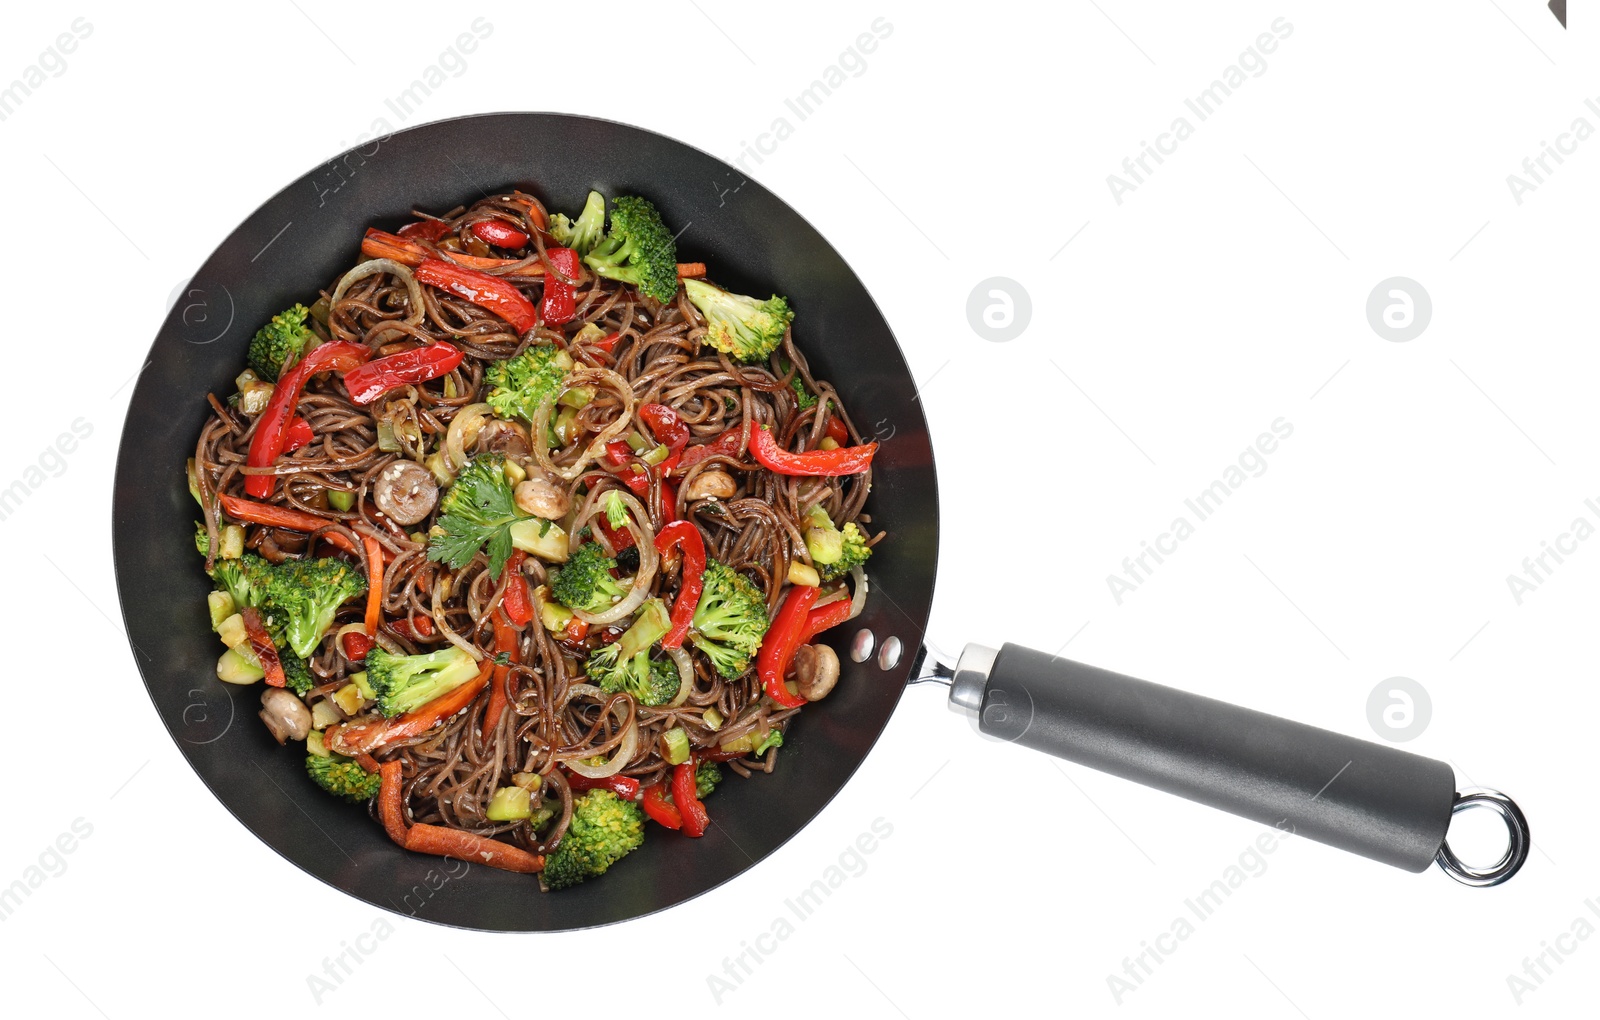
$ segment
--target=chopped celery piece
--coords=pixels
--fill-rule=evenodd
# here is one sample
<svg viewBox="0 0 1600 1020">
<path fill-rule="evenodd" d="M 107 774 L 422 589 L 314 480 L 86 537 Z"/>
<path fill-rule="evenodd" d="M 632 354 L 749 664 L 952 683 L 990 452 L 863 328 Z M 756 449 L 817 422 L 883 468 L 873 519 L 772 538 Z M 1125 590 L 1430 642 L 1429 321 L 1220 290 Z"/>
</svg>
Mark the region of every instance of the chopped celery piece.
<svg viewBox="0 0 1600 1020">
<path fill-rule="evenodd" d="M 223 621 L 236 613 L 235 603 L 230 593 L 220 590 L 210 592 L 207 597 L 207 603 L 211 624 L 214 630 L 218 630 Z"/>
<path fill-rule="evenodd" d="M 548 562 L 563 563 L 568 559 L 568 536 L 564 529 L 550 521 L 538 518 L 517 520 L 509 526 L 513 547 L 538 557 Z"/>
<path fill-rule="evenodd" d="M 677 765 L 688 761 L 690 753 L 689 739 L 684 729 L 680 726 L 669 729 L 662 736 L 664 758 L 668 764 Z"/>
<path fill-rule="evenodd" d="M 219 679 L 229 683 L 245 685 L 254 683 L 264 678 L 265 674 L 264 670 L 252 655 L 248 657 L 240 649 L 230 648 L 218 659 L 216 670 Z"/>
<path fill-rule="evenodd" d="M 492 796 L 485 813 L 488 820 L 497 822 L 518 821 L 531 817 L 532 813 L 530 790 L 517 786 L 498 788 Z"/>
</svg>

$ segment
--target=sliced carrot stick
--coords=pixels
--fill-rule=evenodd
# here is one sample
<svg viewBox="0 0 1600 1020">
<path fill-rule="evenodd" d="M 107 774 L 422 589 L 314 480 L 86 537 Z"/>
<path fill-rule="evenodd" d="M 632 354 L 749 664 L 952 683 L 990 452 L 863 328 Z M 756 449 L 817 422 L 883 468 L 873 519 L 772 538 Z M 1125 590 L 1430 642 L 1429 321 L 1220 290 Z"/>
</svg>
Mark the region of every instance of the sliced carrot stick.
<svg viewBox="0 0 1600 1020">
<path fill-rule="evenodd" d="M 533 854 L 505 842 L 463 831 L 425 823 L 418 823 L 411 826 L 406 835 L 404 848 L 417 852 L 449 857 L 471 863 L 519 873 L 536 873 L 543 871 L 545 860 L 543 856 Z"/>
<path fill-rule="evenodd" d="M 545 211 L 540 204 L 528 196 L 516 191 L 511 197 L 512 202 L 523 207 L 540 230 L 545 230 L 547 226 L 547 219 Z"/>
<path fill-rule="evenodd" d="M 388 258 L 407 266 L 416 267 L 426 258 L 440 258 L 464 267 L 485 271 L 506 267 L 520 260 L 474 256 L 445 250 L 432 251 L 413 241 L 376 228 L 369 228 L 362 242 L 362 253 L 370 258 Z M 508 274 L 512 279 L 543 277 L 545 269 L 542 263 L 534 262 Z M 678 263 L 677 269 L 680 279 L 705 276 L 705 263 Z"/>
<path fill-rule="evenodd" d="M 496 665 L 490 689 L 490 697 L 482 723 L 481 734 L 483 741 L 486 745 L 499 724 L 510 699 L 511 665 Z M 502 610 L 495 608 L 492 617 L 494 632 L 494 648 L 497 654 L 506 652 L 512 663 L 516 661 L 520 643 L 518 633 L 506 619 Z"/>
<path fill-rule="evenodd" d="M 384 569 L 384 563 L 381 544 L 371 535 L 362 535 L 363 543 L 368 563 L 368 598 L 364 622 L 365 633 L 369 637 L 375 637 L 381 618 L 382 593 Z"/>
<path fill-rule="evenodd" d="M 362 753 L 355 756 L 356 761 L 367 773 L 376 773 L 380 771 L 380 765 L 370 754 Z"/>
<path fill-rule="evenodd" d="M 380 768 L 381 781 L 378 804 L 380 818 L 391 840 L 403 847 L 407 844 L 408 832 L 402 797 L 402 764 L 398 759 L 383 764 Z"/>
<path fill-rule="evenodd" d="M 228 495 L 221 495 L 220 500 L 223 512 L 235 520 L 308 533 L 314 532 L 335 522 L 288 507 L 279 506 Z M 353 553 L 357 551 L 346 535 L 336 532 L 325 532 L 323 536 L 330 543 L 345 551 Z"/>
<path fill-rule="evenodd" d="M 472 680 L 413 711 L 388 719 L 380 718 L 358 723 L 349 723 L 326 730 L 325 739 L 328 749 L 350 756 L 376 751 L 390 742 L 422 734 L 453 717 L 469 705 L 487 684 L 495 666 L 493 658 L 486 657 L 482 662 L 479 674 Z"/>
</svg>

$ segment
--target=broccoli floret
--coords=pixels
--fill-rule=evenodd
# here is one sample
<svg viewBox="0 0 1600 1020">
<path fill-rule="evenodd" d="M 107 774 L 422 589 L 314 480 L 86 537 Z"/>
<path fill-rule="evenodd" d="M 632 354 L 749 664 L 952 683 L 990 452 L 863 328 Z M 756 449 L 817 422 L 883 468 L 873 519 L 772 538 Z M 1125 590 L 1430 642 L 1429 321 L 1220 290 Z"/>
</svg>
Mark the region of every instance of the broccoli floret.
<svg viewBox="0 0 1600 1020">
<path fill-rule="evenodd" d="M 321 681 L 311 671 L 306 662 L 287 645 L 280 645 L 278 649 L 280 664 L 284 672 L 288 686 L 297 694 L 303 697 Z"/>
<path fill-rule="evenodd" d="M 365 665 L 368 684 L 375 694 L 379 710 L 388 718 L 419 708 L 476 677 L 480 668 L 476 660 L 464 649 L 452 645 L 430 653 L 417 655 L 394 655 L 378 647 L 369 651 Z"/>
<path fill-rule="evenodd" d="M 586 673 L 607 693 L 627 692 L 642 705 L 653 706 L 667 703 L 677 694 L 681 680 L 675 664 L 670 658 L 651 660 L 649 648 L 671 629 L 670 615 L 661 599 L 650 599 L 644 605 L 638 617 L 620 639 L 591 653 L 586 665 Z"/>
<path fill-rule="evenodd" d="M 366 592 L 366 581 L 363 575 L 338 558 L 314 558 L 274 564 L 254 554 L 247 553 L 238 558 L 215 561 L 210 577 L 230 595 L 236 608 L 257 607 L 292 682 L 297 677 L 289 660 L 293 657 L 308 690 L 314 683 L 302 660 L 313 655 L 342 603 Z M 204 531 L 197 533 L 197 544 L 204 544 Z"/>
<path fill-rule="evenodd" d="M 624 528 L 629 517 L 629 512 L 618 491 L 614 489 L 608 494 L 604 512 L 609 526 L 615 531 Z"/>
<path fill-rule="evenodd" d="M 644 818 L 642 809 L 634 801 L 624 800 L 609 790 L 595 789 L 574 800 L 571 821 L 557 848 L 547 856 L 540 883 L 548 890 L 553 891 L 569 887 L 605 873 L 609 867 L 643 844 Z"/>
<path fill-rule="evenodd" d="M 276 315 L 256 332 L 248 347 L 248 363 L 259 377 L 276 381 L 283 370 L 293 364 L 311 347 L 318 343 L 318 337 L 306 323 L 309 310 L 299 303 Z"/>
<path fill-rule="evenodd" d="M 613 200 L 609 233 L 592 248 L 583 261 L 598 275 L 633 285 L 641 292 L 663 303 L 673 301 L 678 287 L 675 242 L 653 205 L 645 199 L 634 197 L 620 197 Z"/>
<path fill-rule="evenodd" d="M 677 694 L 681 681 L 676 665 L 670 658 L 650 659 L 648 651 L 641 651 L 628 658 L 621 658 L 616 652 L 619 642 L 604 647 L 592 653 L 586 667 L 589 677 L 597 681 L 605 694 L 628 693 L 643 706 L 657 706 L 671 701 Z"/>
<path fill-rule="evenodd" d="M 606 556 L 602 547 L 592 541 L 581 546 L 556 573 L 551 584 L 551 592 L 559 602 L 571 608 L 593 613 L 608 607 L 625 594 L 624 590 L 609 573 L 616 566 L 616 560 Z"/>
<path fill-rule="evenodd" d="M 355 803 L 369 800 L 378 793 L 381 780 L 377 773 L 368 773 L 352 759 L 337 755 L 325 755 L 309 754 L 306 761 L 306 768 L 312 779 L 323 789 L 333 795 Z"/>
<path fill-rule="evenodd" d="M 715 763 L 709 761 L 700 763 L 696 770 L 696 797 L 702 800 L 713 791 L 723 778 L 722 773 Z"/>
<path fill-rule="evenodd" d="M 599 240 L 604 230 L 605 212 L 605 199 L 599 192 L 590 190 L 584 206 L 576 221 L 571 221 L 563 214 L 558 213 L 551 216 L 549 222 L 549 232 L 558 244 L 574 249 L 581 255 L 587 255 Z"/>
<path fill-rule="evenodd" d="M 532 424 L 542 402 L 556 400 L 565 376 L 575 367 L 571 357 L 561 348 L 553 344 L 536 344 L 511 359 L 489 364 L 484 378 L 492 388 L 486 400 L 498 417 L 509 419 L 518 417 Z"/>
<path fill-rule="evenodd" d="M 817 404 L 818 398 L 807 390 L 798 372 L 796 372 L 790 379 L 789 385 L 796 398 L 798 410 L 803 411 L 808 410 Z M 780 359 L 780 369 L 787 374 L 793 367 L 787 359 Z"/>
<path fill-rule="evenodd" d="M 696 647 L 706 654 L 720 675 L 731 679 L 740 676 L 748 669 L 750 657 L 758 651 L 769 624 L 765 599 L 757 587 L 741 574 L 715 559 L 708 559 L 702 593 L 692 620 L 690 636 Z"/>
<path fill-rule="evenodd" d="M 217 584 L 230 595 L 237 610 L 248 606 L 261 607 L 265 602 L 272 564 L 257 555 L 248 553 L 238 558 L 215 561 L 210 575 Z"/>
<path fill-rule="evenodd" d="M 303 659 L 311 656 L 332 624 L 339 607 L 345 602 L 367 592 L 366 578 L 347 563 L 336 558 L 328 557 L 285 561 L 275 565 L 268 564 L 264 606 L 274 626 L 281 629 L 290 648 Z"/>
<path fill-rule="evenodd" d="M 825 582 L 844 575 L 857 565 L 865 563 L 872 551 L 854 521 L 841 528 L 836 527 L 824 509 L 819 505 L 813 509 L 808 519 L 804 538 L 813 562 Z"/>
<path fill-rule="evenodd" d="M 513 487 L 505 475 L 503 455 L 487 454 L 473 459 L 458 475 L 439 503 L 441 513 L 428 544 L 428 559 L 447 562 L 454 570 L 466 566 L 481 547 L 486 547 L 491 577 L 498 579 L 512 551 L 513 541 L 511 525 L 528 517 L 516 507 Z"/>
<path fill-rule="evenodd" d="M 768 730 L 766 736 L 754 741 L 752 756 L 760 756 L 772 747 L 781 747 L 783 743 L 783 731 L 774 728 Z"/>
<path fill-rule="evenodd" d="M 687 296 L 708 322 L 703 342 L 744 362 L 763 362 L 782 342 L 785 331 L 794 316 L 783 297 L 776 295 L 763 302 L 751 297 L 731 293 L 698 279 L 684 281 Z"/>
<path fill-rule="evenodd" d="M 855 523 L 849 521 L 841 530 L 843 542 L 842 557 L 835 563 L 818 569 L 823 580 L 830 581 L 839 577 L 848 572 L 857 565 L 864 564 L 871 554 L 871 549 Z"/>
</svg>

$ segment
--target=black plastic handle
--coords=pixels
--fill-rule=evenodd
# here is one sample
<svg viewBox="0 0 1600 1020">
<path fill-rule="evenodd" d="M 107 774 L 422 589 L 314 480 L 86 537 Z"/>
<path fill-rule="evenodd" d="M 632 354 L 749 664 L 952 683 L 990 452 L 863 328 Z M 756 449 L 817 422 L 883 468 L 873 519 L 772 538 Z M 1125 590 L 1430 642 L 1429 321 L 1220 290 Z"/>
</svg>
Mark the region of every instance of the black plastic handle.
<svg viewBox="0 0 1600 1020">
<path fill-rule="evenodd" d="M 1456 796 L 1454 771 L 1447 763 L 1008 644 L 996 656 L 980 703 L 980 731 L 1266 824 L 1413 872 L 1427 869 L 1444 843 Z"/>
</svg>

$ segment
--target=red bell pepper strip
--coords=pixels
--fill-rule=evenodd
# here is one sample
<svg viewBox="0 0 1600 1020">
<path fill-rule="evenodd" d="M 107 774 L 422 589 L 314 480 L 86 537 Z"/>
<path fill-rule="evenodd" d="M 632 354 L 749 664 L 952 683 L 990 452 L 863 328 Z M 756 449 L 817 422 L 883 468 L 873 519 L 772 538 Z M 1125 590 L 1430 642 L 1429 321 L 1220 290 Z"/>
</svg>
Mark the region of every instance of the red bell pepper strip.
<svg viewBox="0 0 1600 1020">
<path fill-rule="evenodd" d="M 627 443 L 621 440 L 615 440 L 607 443 L 605 448 L 607 461 L 623 469 L 616 476 L 638 496 L 646 496 L 649 490 L 650 475 L 641 462 L 636 459 Z"/>
<path fill-rule="evenodd" d="M 734 428 L 725 432 L 710 443 L 696 446 L 690 446 L 684 449 L 675 469 L 678 473 L 683 474 L 700 461 L 716 456 L 737 457 L 740 451 L 741 441 L 741 428 Z"/>
<path fill-rule="evenodd" d="M 575 772 L 567 771 L 566 777 L 570 787 L 575 791 L 581 792 L 596 789 L 604 789 L 609 790 L 625 800 L 634 800 L 638 796 L 640 789 L 639 781 L 633 777 L 618 775 L 597 779 L 584 776 Z"/>
<path fill-rule="evenodd" d="M 569 620 L 565 628 L 564 635 L 567 640 L 574 643 L 583 641 L 589 632 L 590 625 L 585 621 L 575 617 Z"/>
<path fill-rule="evenodd" d="M 765 694 L 782 708 L 793 708 L 805 704 L 806 700 L 788 691 L 784 681 L 785 674 L 800 644 L 809 611 L 821 592 L 816 586 L 792 586 L 766 634 L 758 656 L 758 673 Z"/>
<path fill-rule="evenodd" d="M 278 652 L 266 630 L 256 608 L 247 605 L 240 611 L 250 647 L 265 671 L 267 683 L 274 687 L 285 687 L 286 678 Z"/>
<path fill-rule="evenodd" d="M 507 570 L 511 573 L 501 601 L 501 607 L 512 624 L 520 628 L 530 623 L 534 615 L 534 610 L 526 579 L 519 569 L 527 554 L 521 550 L 514 550 L 507 562 Z"/>
<path fill-rule="evenodd" d="M 403 802 L 402 778 L 402 761 L 392 760 L 382 764 L 379 769 L 381 783 L 378 798 L 378 814 L 387 834 L 398 845 L 405 847 L 408 829 Z"/>
<path fill-rule="evenodd" d="M 482 661 L 479 674 L 472 680 L 414 710 L 389 719 L 380 718 L 362 722 L 352 722 L 327 730 L 324 735 L 329 749 L 351 756 L 379 749 L 391 741 L 421 735 L 453 717 L 468 706 L 487 685 L 495 664 L 490 656 Z"/>
<path fill-rule="evenodd" d="M 247 458 L 247 465 L 253 467 L 270 467 L 282 453 L 287 442 L 289 427 L 304 387 L 315 374 L 329 370 L 347 371 L 370 359 L 370 350 L 365 345 L 342 341 L 334 341 L 316 346 L 299 362 L 279 379 L 266 408 L 258 420 Z M 276 478 L 269 474 L 245 475 L 245 493 L 258 499 L 271 496 Z"/>
<path fill-rule="evenodd" d="M 678 465 L 691 436 L 690 430 L 675 410 L 663 404 L 645 404 L 638 409 L 639 416 L 647 425 L 659 444 L 667 447 L 668 455 L 652 468 L 659 477 L 665 475 Z"/>
<path fill-rule="evenodd" d="M 673 799 L 682 819 L 682 832 L 689 837 L 702 837 L 709 823 L 709 817 L 697 795 L 696 764 L 692 760 L 675 766 L 671 778 Z"/>
<path fill-rule="evenodd" d="M 847 427 L 837 415 L 829 414 L 825 423 L 824 430 L 827 437 L 831 438 L 842 447 L 850 443 L 850 437 Z"/>
<path fill-rule="evenodd" d="M 424 240 L 432 242 L 437 241 L 450 232 L 449 224 L 442 220 L 427 219 L 407 224 L 400 228 L 397 233 L 399 237 Z"/>
<path fill-rule="evenodd" d="M 293 508 L 261 503 L 229 495 L 220 495 L 219 500 L 224 513 L 235 520 L 272 527 L 311 533 L 328 526 L 334 522 Z M 343 533 L 327 532 L 322 536 L 329 542 L 347 552 L 356 553 L 356 548 Z"/>
<path fill-rule="evenodd" d="M 806 617 L 797 646 L 810 643 L 811 639 L 818 634 L 846 621 L 850 615 L 851 603 L 850 598 L 842 598 L 823 607 L 810 610 Z"/>
<path fill-rule="evenodd" d="M 448 342 L 440 341 L 426 346 L 370 361 L 345 373 L 343 380 L 352 400 L 359 405 L 371 403 L 384 393 L 401 386 L 426 382 L 446 375 L 460 364 L 464 356 L 461 350 Z"/>
<path fill-rule="evenodd" d="M 589 345 L 608 354 L 613 352 L 621 337 L 620 332 L 613 332 L 603 337 L 599 340 Z"/>
<path fill-rule="evenodd" d="M 537 312 L 530 300 L 507 280 L 455 264 L 428 257 L 414 271 L 415 278 L 420 282 L 446 291 L 473 303 L 499 316 L 511 325 L 519 335 L 534 329 L 538 321 Z"/>
<path fill-rule="evenodd" d="M 660 825 L 673 830 L 682 829 L 683 817 L 673 802 L 669 800 L 664 783 L 658 783 L 644 789 L 640 803 L 645 814 Z"/>
<path fill-rule="evenodd" d="M 785 450 L 778 445 L 768 426 L 752 430 L 750 448 L 757 461 L 774 472 L 790 476 L 840 476 L 858 474 L 867 470 L 878 447 L 876 442 L 833 450 L 818 450 L 796 453 Z"/>
<path fill-rule="evenodd" d="M 363 661 L 374 645 L 373 640 L 362 633 L 351 631 L 345 633 L 342 638 L 343 653 L 350 661 Z"/>
<path fill-rule="evenodd" d="M 291 420 L 285 434 L 284 453 L 290 453 L 311 443 L 316 438 L 310 425 L 302 418 L 296 417 Z"/>
<path fill-rule="evenodd" d="M 687 445 L 691 436 L 690 429 L 674 409 L 665 405 L 652 403 L 643 405 L 638 410 L 638 415 L 649 427 L 657 442 L 668 447 L 669 457 L 658 467 L 664 470 L 677 463 L 674 455 L 680 455 Z"/>
<path fill-rule="evenodd" d="M 706 553 L 703 539 L 695 525 L 690 522 L 679 520 L 666 525 L 656 536 L 655 545 L 658 554 L 664 556 L 675 546 L 681 549 L 683 557 L 680 586 L 671 614 L 671 628 L 661 640 L 663 649 L 679 649 L 686 637 L 703 589 L 703 577 L 706 566 Z"/>
<path fill-rule="evenodd" d="M 663 523 L 669 524 L 682 519 L 677 516 L 677 502 L 679 486 L 664 478 L 661 484 L 661 507 Z"/>
<path fill-rule="evenodd" d="M 412 640 L 429 638 L 434 635 L 434 627 L 431 617 L 427 615 L 413 615 L 406 618 L 395 621 L 389 624 L 391 630 L 400 636 Z"/>
<path fill-rule="evenodd" d="M 575 300 L 574 285 L 553 274 L 546 273 L 541 308 L 543 322 L 548 326 L 559 326 L 571 321 L 575 315 Z M 546 259 L 561 275 L 576 281 L 581 275 L 579 256 L 575 250 L 562 247 L 546 248 Z"/>
<path fill-rule="evenodd" d="M 474 222 L 469 229 L 478 238 L 488 244 L 503 248 L 514 249 L 521 248 L 527 245 L 530 238 L 526 232 L 501 219 L 488 219 Z"/>
<path fill-rule="evenodd" d="M 415 823 L 407 831 L 404 848 L 411 851 L 452 858 L 516 873 L 537 873 L 543 871 L 545 858 L 504 842 L 461 830 L 425 823 Z"/>
<path fill-rule="evenodd" d="M 486 708 L 481 731 L 482 740 L 487 743 L 503 717 L 504 711 L 510 700 L 511 664 L 516 662 L 520 648 L 520 639 L 503 612 L 496 610 L 492 615 L 494 634 L 494 649 L 497 657 L 503 653 L 508 659 L 507 664 L 496 664 L 490 690 L 490 699 Z"/>
</svg>

